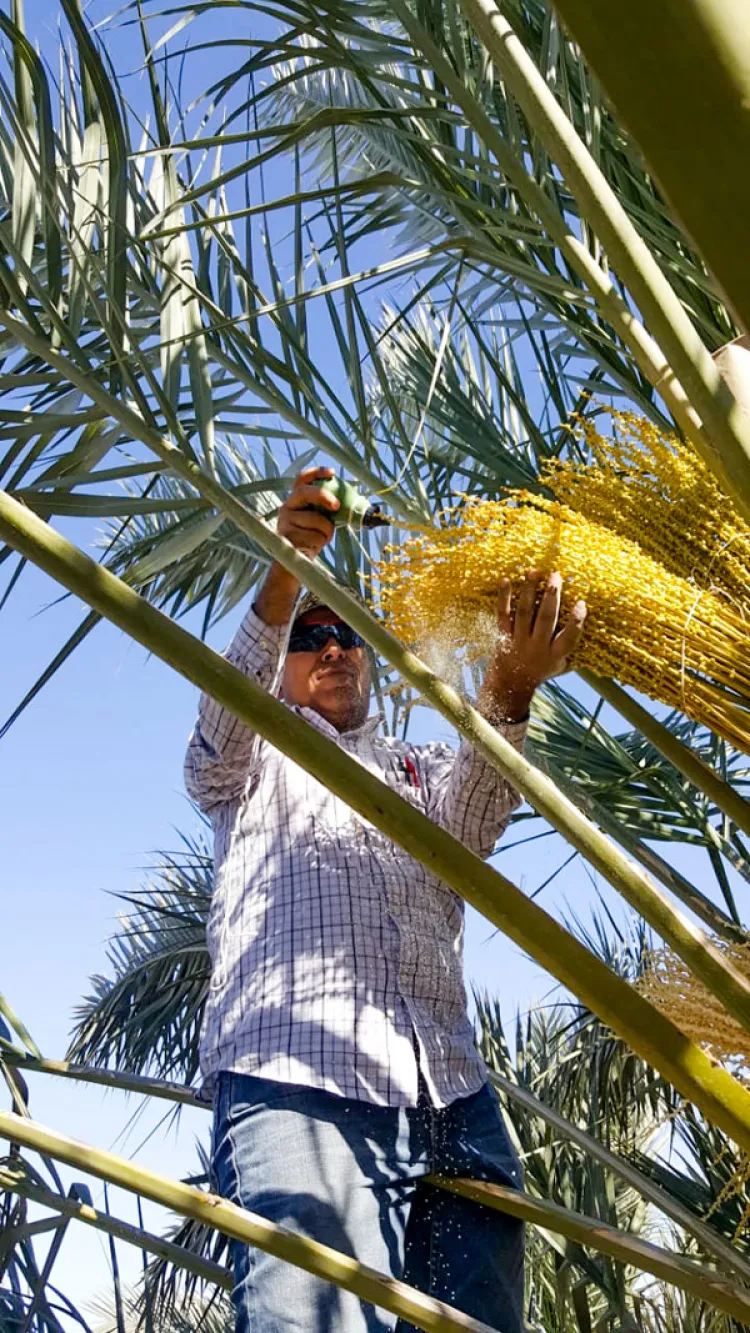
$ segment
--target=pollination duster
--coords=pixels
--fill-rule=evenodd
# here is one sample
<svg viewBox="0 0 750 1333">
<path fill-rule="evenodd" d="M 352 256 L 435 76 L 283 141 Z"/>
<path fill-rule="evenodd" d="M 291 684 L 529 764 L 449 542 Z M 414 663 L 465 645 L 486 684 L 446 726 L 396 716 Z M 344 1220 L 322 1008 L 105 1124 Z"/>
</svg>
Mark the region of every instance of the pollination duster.
<svg viewBox="0 0 750 1333">
<path fill-rule="evenodd" d="M 520 580 L 531 569 L 548 574 L 558 569 L 564 578 L 563 615 L 581 597 L 588 605 L 586 629 L 573 664 L 632 687 L 704 724 L 742 751 L 750 751 L 750 529 L 693 450 L 631 413 L 611 412 L 619 438 L 604 439 L 590 419 L 576 425 L 574 433 L 587 448 L 590 462 L 552 460 L 542 467 L 540 493 L 513 489 L 504 500 L 465 500 L 439 516 L 438 526 L 416 530 L 374 567 L 381 609 L 393 631 L 431 660 L 469 662 L 485 658 L 495 643 L 495 607 L 500 579 Z"/>
<path fill-rule="evenodd" d="M 317 511 L 333 521 L 335 527 L 363 528 L 370 529 L 389 525 L 391 520 L 381 509 L 379 505 L 370 502 L 368 498 L 357 489 L 356 485 L 339 476 L 335 476 L 325 479 L 316 479 L 312 484 L 331 495 L 339 501 L 339 508 L 334 512 L 322 507 Z"/>
</svg>

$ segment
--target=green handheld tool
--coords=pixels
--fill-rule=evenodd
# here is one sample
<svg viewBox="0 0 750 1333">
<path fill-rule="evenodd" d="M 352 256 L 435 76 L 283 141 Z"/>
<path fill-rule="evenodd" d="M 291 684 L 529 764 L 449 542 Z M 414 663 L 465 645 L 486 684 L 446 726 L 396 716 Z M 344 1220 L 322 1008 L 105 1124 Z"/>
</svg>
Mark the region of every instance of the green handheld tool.
<svg viewBox="0 0 750 1333">
<path fill-rule="evenodd" d="M 317 480 L 313 484 L 323 489 L 340 501 L 340 507 L 335 513 L 321 507 L 319 511 L 332 520 L 335 527 L 349 527 L 354 528 L 363 527 L 369 529 L 388 525 L 391 521 L 378 505 L 373 504 L 351 483 L 340 477 Z"/>
</svg>

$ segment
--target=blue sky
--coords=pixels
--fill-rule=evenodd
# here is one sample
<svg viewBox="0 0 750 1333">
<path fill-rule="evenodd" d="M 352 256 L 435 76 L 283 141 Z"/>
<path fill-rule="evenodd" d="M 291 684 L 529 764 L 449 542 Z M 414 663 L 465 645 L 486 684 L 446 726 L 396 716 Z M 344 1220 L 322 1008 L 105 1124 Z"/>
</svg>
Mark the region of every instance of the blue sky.
<svg viewBox="0 0 750 1333">
<path fill-rule="evenodd" d="M 195 822 L 182 787 L 182 757 L 197 705 L 194 687 L 108 625 L 100 626 L 11 730 L 0 746 L 0 804 L 4 853 L 2 865 L 3 954 L 0 986 L 47 1056 L 61 1057 L 67 1045 L 74 1009 L 92 974 L 105 970 L 105 949 L 119 907 L 112 894 L 137 888 L 154 849 L 177 847 L 177 829 L 191 831 Z M 0 676 L 0 722 L 4 719 L 81 618 L 84 610 L 73 598 L 45 610 L 61 591 L 45 576 L 30 569 L 2 613 L 3 670 Z M 31 1076 L 31 1104 L 35 1118 L 63 1132 L 127 1154 L 135 1152 L 164 1111 L 152 1108 L 126 1133 L 136 1102 L 43 1076 Z M 549 995 L 554 983 L 472 911 L 467 922 L 466 965 L 468 983 L 499 996 L 505 1023 Z M 56 1268 L 56 1280 L 75 1301 L 83 1301 L 108 1285 L 108 1260 L 102 1239 L 80 1226 L 70 1230 Z M 138 1153 L 140 1162 L 176 1176 L 195 1169 L 194 1135 L 206 1136 L 208 1117 L 193 1112 L 182 1115 L 178 1131 L 158 1129 Z M 530 892 L 537 888 L 568 854 L 557 835 L 503 854 L 498 863 L 505 874 Z M 591 879 L 577 858 L 541 896 L 544 906 L 558 910 L 568 904 L 585 917 L 595 898 Z M 26 7 L 50 55 L 55 46 L 56 0 L 34 0 Z M 451 738 L 442 719 L 419 709 L 409 735 L 414 741 Z M 134 68 L 138 59 L 132 33 L 117 38 L 119 67 Z M 237 613 L 213 630 L 209 640 L 220 649 L 230 639 Z M 112 1210 L 135 1221 L 134 1201 L 113 1191 Z M 140 1260 L 122 1246 L 119 1255 L 126 1280 L 136 1277 Z M 64 529 L 73 540 L 89 541 L 90 531 L 68 522 Z M 146 1222 L 158 1230 L 165 1220 L 150 1208 Z M 228 31 L 224 13 L 215 32 Z M 211 80 L 210 56 L 202 74 Z M 682 865 L 697 864 L 686 852 Z M 98 18 L 106 6 L 90 7 Z"/>
</svg>

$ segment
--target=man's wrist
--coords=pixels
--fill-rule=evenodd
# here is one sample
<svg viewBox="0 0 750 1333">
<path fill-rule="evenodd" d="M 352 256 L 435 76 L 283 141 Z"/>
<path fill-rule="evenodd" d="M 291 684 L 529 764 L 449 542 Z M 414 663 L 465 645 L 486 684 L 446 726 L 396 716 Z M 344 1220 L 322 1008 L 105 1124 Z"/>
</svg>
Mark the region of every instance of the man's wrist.
<svg viewBox="0 0 750 1333">
<path fill-rule="evenodd" d="M 480 693 L 478 699 L 479 710 L 492 725 L 521 723 L 528 719 L 534 690 L 500 691 L 485 688 Z"/>
<path fill-rule="evenodd" d="M 291 619 L 301 586 L 298 579 L 276 561 L 270 567 L 254 604 L 255 613 L 268 625 L 285 625 Z"/>
</svg>

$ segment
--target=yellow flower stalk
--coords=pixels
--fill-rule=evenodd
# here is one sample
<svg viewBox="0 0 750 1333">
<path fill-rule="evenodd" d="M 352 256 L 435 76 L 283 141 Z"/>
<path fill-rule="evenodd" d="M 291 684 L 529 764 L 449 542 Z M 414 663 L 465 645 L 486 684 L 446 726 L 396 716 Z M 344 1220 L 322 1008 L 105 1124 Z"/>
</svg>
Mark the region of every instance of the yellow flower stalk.
<svg viewBox="0 0 750 1333">
<path fill-rule="evenodd" d="M 750 749 L 750 658 L 745 612 L 750 596 L 750 530 L 692 450 L 628 414 L 616 414 L 622 438 L 606 442 L 589 422 L 581 429 L 593 463 L 554 462 L 541 477 L 553 498 L 516 490 L 504 501 L 467 501 L 443 515 L 443 526 L 417 531 L 377 567 L 381 606 L 394 632 L 446 669 L 446 657 L 468 662 L 485 656 L 494 638 L 494 607 L 500 579 L 520 580 L 528 570 L 560 571 L 565 579 L 564 609 L 583 597 L 590 613 L 575 664 L 601 676 L 619 680 L 705 724 L 739 748 Z"/>
<path fill-rule="evenodd" d="M 541 475 L 556 497 L 582 515 L 624 537 L 634 538 L 643 550 L 674 573 L 726 596 L 738 609 L 750 610 L 750 529 L 696 452 L 682 444 L 676 435 L 664 435 L 653 422 L 629 412 L 613 411 L 610 415 L 618 432 L 616 438 L 601 437 L 592 419 L 581 421 L 574 432 L 586 446 L 593 464 L 553 460 L 545 465 Z"/>
</svg>

